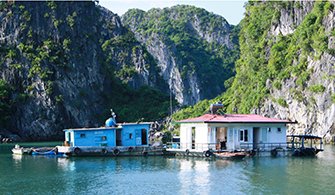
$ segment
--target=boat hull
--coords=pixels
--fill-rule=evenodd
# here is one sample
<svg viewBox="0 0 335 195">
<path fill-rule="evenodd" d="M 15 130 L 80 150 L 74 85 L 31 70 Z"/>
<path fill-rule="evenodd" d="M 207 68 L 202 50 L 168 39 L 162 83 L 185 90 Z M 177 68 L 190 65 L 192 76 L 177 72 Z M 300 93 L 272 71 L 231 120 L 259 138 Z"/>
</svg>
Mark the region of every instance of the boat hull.
<svg viewBox="0 0 335 195">
<path fill-rule="evenodd" d="M 20 155 L 31 154 L 32 151 L 31 148 L 16 147 L 12 149 L 12 153 L 15 155 Z"/>
<path fill-rule="evenodd" d="M 179 156 L 188 157 L 192 157 L 211 158 L 221 159 L 232 160 L 237 160 L 242 159 L 248 155 L 244 152 L 214 152 L 210 150 L 202 151 L 195 150 L 191 150 L 171 149 L 167 149 L 167 151 L 168 155 Z"/>
<path fill-rule="evenodd" d="M 245 158 L 247 154 L 244 152 L 225 152 L 221 153 L 214 153 L 214 155 L 216 158 L 223 159 L 236 160 L 240 160 L 244 158 L 244 156 Z"/>
<path fill-rule="evenodd" d="M 324 150 L 322 150 L 313 148 L 296 148 L 298 149 L 294 149 L 292 152 L 292 156 L 300 157 L 305 156 L 317 156 L 315 155 L 319 152 Z"/>
</svg>

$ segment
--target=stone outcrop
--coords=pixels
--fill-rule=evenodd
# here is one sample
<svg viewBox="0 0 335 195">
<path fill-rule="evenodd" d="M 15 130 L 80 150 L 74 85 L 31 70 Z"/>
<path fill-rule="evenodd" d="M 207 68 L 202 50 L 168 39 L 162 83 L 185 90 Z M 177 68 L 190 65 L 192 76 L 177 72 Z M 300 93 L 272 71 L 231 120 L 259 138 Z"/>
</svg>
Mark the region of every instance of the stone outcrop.
<svg viewBox="0 0 335 195">
<path fill-rule="evenodd" d="M 268 82 L 267 86 L 270 90 L 270 97 L 279 98 L 283 99 L 287 105 L 281 105 L 272 98 L 267 98 L 258 113 L 272 117 L 285 118 L 298 122 L 294 125 L 290 125 L 289 133 L 310 134 L 314 134 L 325 138 L 330 141 L 335 133 L 335 101 L 334 97 L 335 91 L 335 71 L 334 67 L 335 63 L 335 56 L 328 52 L 323 52 L 319 58 L 315 58 L 313 53 L 307 58 L 307 68 L 310 72 L 310 76 L 303 89 L 296 84 L 296 77 L 292 77 L 284 80 L 280 89 L 277 89 Z M 293 3 L 299 8 L 282 9 L 280 18 L 276 25 L 272 26 L 270 33 L 276 36 L 280 34 L 287 36 L 294 32 L 296 28 L 300 25 L 306 15 L 312 11 L 314 4 L 312 1 L 297 1 Z M 328 50 L 334 48 L 334 37 L 330 31 L 334 31 L 335 19 L 335 10 L 331 8 L 327 15 L 323 18 L 322 25 L 325 29 L 328 41 Z M 324 89 L 317 91 L 310 90 L 312 86 L 323 86 Z M 300 97 L 296 98 L 298 92 Z M 292 66 L 297 65 L 292 63 Z"/>
<path fill-rule="evenodd" d="M 146 51 L 134 38 L 131 32 L 124 28 L 118 16 L 110 11 L 97 5 L 93 2 L 51 2 L 17 2 L 13 3 L 1 2 L 0 15 L 1 23 L 0 30 L 1 58 L 0 77 L 12 86 L 14 91 L 12 97 L 13 104 L 9 123 L 6 128 L 19 135 L 25 140 L 51 140 L 63 138 L 63 128 L 77 127 L 100 126 L 109 113 L 110 97 L 117 96 L 119 92 L 115 90 L 114 71 L 132 70 L 131 74 L 126 73 L 118 78 L 135 89 L 144 86 L 153 86 L 162 91 L 166 91 L 165 84 L 155 69 L 156 64 L 150 60 Z"/>
<path fill-rule="evenodd" d="M 5 127 L 0 126 L 0 130 L 7 129 L 13 134 L 17 134 L 24 140 L 48 140 L 63 139 L 63 129 L 79 127 L 95 127 L 100 126 L 108 115 L 110 107 L 114 108 L 116 99 L 128 98 L 119 96 L 121 91 L 131 97 L 129 101 L 136 98 L 123 84 L 134 90 L 139 89 L 144 86 L 148 86 L 168 96 L 171 89 L 178 103 L 185 105 L 194 104 L 202 99 L 214 97 L 224 90 L 223 81 L 233 75 L 233 62 L 226 66 L 229 68 L 216 67 L 221 71 L 227 71 L 226 75 L 214 80 L 214 86 L 200 76 L 198 69 L 190 70 L 182 69 L 182 60 L 177 56 L 182 54 L 175 45 L 165 41 L 163 32 L 154 32 L 145 36 L 136 31 L 135 27 L 141 22 L 139 17 L 128 20 L 135 22 L 128 25 L 130 29 L 126 28 L 119 16 L 93 2 L 88 1 L 80 2 L 54 1 L 38 2 L 15 2 L 9 1 L 0 3 L 0 17 L 1 21 L 0 30 L 0 78 L 8 83 L 12 90 L 10 119 Z M 187 13 L 192 20 L 187 24 L 188 33 L 209 44 L 224 45 L 228 50 L 236 48 L 236 37 L 232 37 L 230 32 L 233 28 L 221 17 L 210 14 L 215 25 L 207 25 L 195 13 Z M 171 16 L 177 19 L 181 17 L 179 11 L 171 11 Z M 215 53 L 218 46 L 213 46 L 213 51 L 207 52 Z M 130 115 L 126 108 L 123 115 Z M 201 10 L 205 16 L 210 13 Z"/>
<path fill-rule="evenodd" d="M 198 61 L 193 61 L 196 71 L 192 71 L 189 66 L 187 73 L 183 73 L 183 69 L 184 65 L 191 62 L 185 60 L 181 55 L 199 55 L 196 53 L 189 53 L 193 50 L 187 47 L 187 51 L 179 48 L 178 45 L 171 34 L 177 32 L 185 36 L 195 40 L 200 44 L 202 40 L 207 44 L 217 44 L 212 47 L 213 52 L 211 57 L 215 56 L 215 50 L 219 47 L 225 47 L 229 50 L 236 50 L 237 44 L 237 36 L 232 33 L 234 26 L 230 25 L 223 17 L 210 13 L 205 10 L 191 6 L 173 6 L 175 7 L 160 9 L 153 9 L 146 12 L 135 9 L 129 11 L 122 16 L 122 20 L 136 36 L 137 40 L 141 42 L 145 46 L 148 51 L 156 60 L 160 69 L 160 73 L 168 85 L 178 102 L 183 105 L 192 105 L 201 100 L 212 98 L 222 93 L 225 89 L 223 84 L 225 80 L 220 77 L 224 77 L 228 78 L 233 75 L 233 67 L 215 67 L 219 70 L 226 69 L 225 73 L 230 76 L 221 75 L 210 79 L 214 80 L 210 86 L 205 84 L 204 79 L 200 76 L 197 67 L 201 66 Z M 220 58 L 229 58 L 229 55 Z M 206 44 L 201 47 L 206 48 Z M 203 56 L 206 60 L 210 60 Z"/>
</svg>

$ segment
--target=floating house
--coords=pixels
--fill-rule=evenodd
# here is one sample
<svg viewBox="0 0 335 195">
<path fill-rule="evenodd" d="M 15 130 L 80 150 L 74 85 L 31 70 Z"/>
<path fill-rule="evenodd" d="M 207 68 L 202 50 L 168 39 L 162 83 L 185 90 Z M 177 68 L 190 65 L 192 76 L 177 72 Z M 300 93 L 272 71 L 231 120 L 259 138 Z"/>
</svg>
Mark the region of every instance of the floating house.
<svg viewBox="0 0 335 195">
<path fill-rule="evenodd" d="M 115 119 L 115 115 L 116 114 L 112 113 L 112 117 L 105 121 L 105 127 L 93 128 L 82 128 L 66 129 L 64 130 L 65 136 L 64 146 L 58 146 L 58 152 L 63 153 L 67 155 L 83 156 L 94 155 L 111 155 L 115 156 L 122 155 L 161 155 L 162 151 L 156 148 L 149 147 L 148 137 L 152 122 L 134 123 L 125 123 L 117 124 Z"/>
<path fill-rule="evenodd" d="M 65 141 L 66 145 L 74 147 L 85 146 L 104 146 L 108 147 L 125 146 L 148 146 L 148 131 L 149 133 L 151 123 L 125 123 L 118 126 L 112 127 L 88 128 L 66 129 L 64 130 L 65 134 Z"/>
<path fill-rule="evenodd" d="M 207 150 L 222 151 L 244 151 L 248 150 L 257 151 L 263 150 L 270 151 L 276 148 L 281 148 L 286 147 L 286 125 L 292 121 L 270 118 L 254 114 L 220 114 L 219 110 L 223 107 L 220 103 L 211 105 L 210 113 L 195 118 L 191 118 L 179 121 L 180 127 L 180 150 L 189 152 L 194 151 L 202 152 Z"/>
</svg>

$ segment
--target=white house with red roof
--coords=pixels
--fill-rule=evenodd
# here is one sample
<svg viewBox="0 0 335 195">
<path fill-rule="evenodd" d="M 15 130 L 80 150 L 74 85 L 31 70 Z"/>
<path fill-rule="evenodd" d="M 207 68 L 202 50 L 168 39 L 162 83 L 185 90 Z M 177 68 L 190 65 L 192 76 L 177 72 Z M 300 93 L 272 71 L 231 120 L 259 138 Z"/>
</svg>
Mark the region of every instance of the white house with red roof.
<svg viewBox="0 0 335 195">
<path fill-rule="evenodd" d="M 211 110 L 211 114 L 205 114 L 199 117 L 182 120 L 177 122 L 180 124 L 180 149 L 182 150 L 205 151 L 209 149 L 221 151 L 233 151 L 247 149 L 262 149 L 286 146 L 286 125 L 292 121 L 270 118 L 254 114 L 219 114 L 215 111 Z"/>
</svg>

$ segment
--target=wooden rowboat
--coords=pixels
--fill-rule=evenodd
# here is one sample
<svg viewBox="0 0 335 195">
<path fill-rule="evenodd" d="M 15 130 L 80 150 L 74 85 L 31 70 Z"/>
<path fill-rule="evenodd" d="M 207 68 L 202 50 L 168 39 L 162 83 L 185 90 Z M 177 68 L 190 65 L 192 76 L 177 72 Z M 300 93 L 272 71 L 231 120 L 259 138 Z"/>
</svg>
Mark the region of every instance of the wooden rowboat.
<svg viewBox="0 0 335 195">
<path fill-rule="evenodd" d="M 227 159 L 234 160 L 243 159 L 246 155 L 246 153 L 242 152 L 216 152 L 212 154 L 217 158 L 222 159 Z"/>
</svg>

